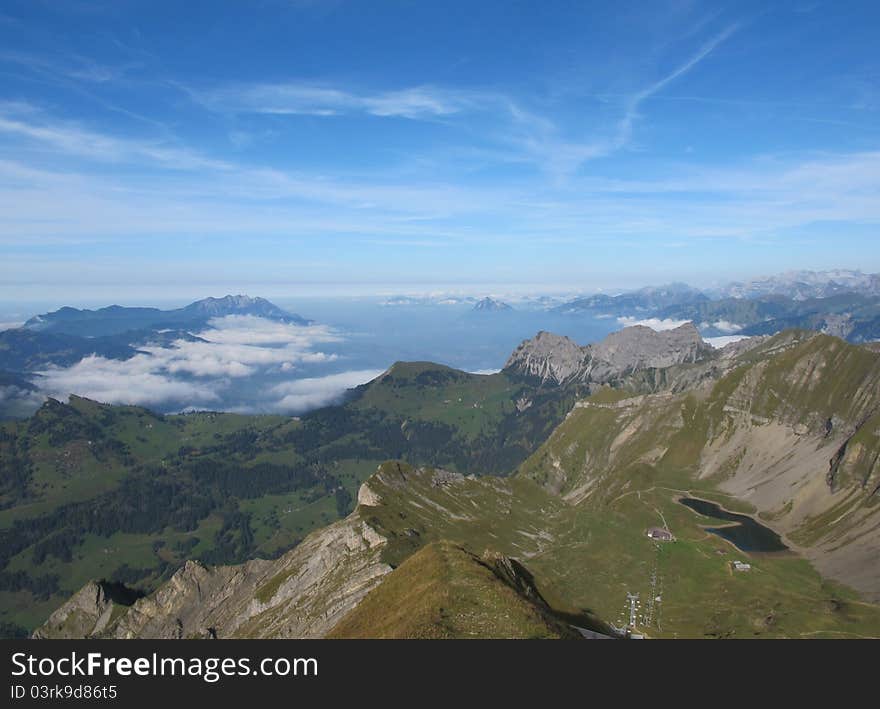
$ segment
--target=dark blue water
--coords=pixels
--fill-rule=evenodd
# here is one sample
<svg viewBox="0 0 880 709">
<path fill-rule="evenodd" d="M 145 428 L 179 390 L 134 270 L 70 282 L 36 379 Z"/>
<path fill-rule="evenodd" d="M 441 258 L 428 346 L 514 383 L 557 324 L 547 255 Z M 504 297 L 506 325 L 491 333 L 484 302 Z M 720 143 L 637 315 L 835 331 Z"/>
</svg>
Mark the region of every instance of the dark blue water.
<svg viewBox="0 0 880 709">
<path fill-rule="evenodd" d="M 789 548 L 783 543 L 779 535 L 748 516 L 734 513 L 725 510 L 715 503 L 693 498 L 680 498 L 680 503 L 704 516 L 735 523 L 728 526 L 712 528 L 706 530 L 730 542 L 743 551 L 750 552 L 774 552 L 785 551 Z"/>
</svg>

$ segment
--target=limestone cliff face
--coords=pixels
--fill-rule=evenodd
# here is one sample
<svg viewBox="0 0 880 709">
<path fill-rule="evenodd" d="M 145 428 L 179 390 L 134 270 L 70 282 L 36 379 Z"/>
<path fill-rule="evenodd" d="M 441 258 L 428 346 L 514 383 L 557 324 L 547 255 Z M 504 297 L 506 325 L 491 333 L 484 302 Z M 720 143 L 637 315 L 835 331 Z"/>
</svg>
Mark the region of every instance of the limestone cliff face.
<svg viewBox="0 0 880 709">
<path fill-rule="evenodd" d="M 118 585 L 101 582 L 90 581 L 68 601 L 51 615 L 44 625 L 37 629 L 34 634 L 34 638 L 48 638 L 71 639 L 100 636 L 133 599 L 127 591 Z"/>
<path fill-rule="evenodd" d="M 584 349 L 569 338 L 542 331 L 534 337 L 521 343 L 511 355 L 505 365 L 505 369 L 546 382 L 560 384 L 576 378 L 584 367 L 586 356 Z"/>
<path fill-rule="evenodd" d="M 686 323 L 677 328 L 659 332 L 644 326 L 629 327 L 610 335 L 599 343 L 588 347 L 588 351 L 593 363 L 592 374 L 601 379 L 604 376 L 613 376 L 623 371 L 652 368 L 663 368 L 686 363 L 694 363 L 712 355 L 714 350 L 703 341 L 696 327 L 691 323 Z"/>
<path fill-rule="evenodd" d="M 298 546 L 275 561 L 257 560 L 234 566 L 207 567 L 191 560 L 155 592 L 127 606 L 115 606 L 105 598 L 100 584 L 90 583 L 54 613 L 47 623 L 35 632 L 34 637 L 193 638 L 267 637 L 276 638 L 321 638 L 392 569 L 379 558 L 386 539 L 374 531 L 356 511 L 347 518 L 311 534 Z"/>
<path fill-rule="evenodd" d="M 703 341 L 696 327 L 690 322 L 677 328 L 659 332 L 644 326 L 633 326 L 614 333 L 598 343 L 582 347 L 569 338 L 543 332 L 519 345 L 505 365 L 506 370 L 555 384 L 565 384 L 573 381 L 602 383 L 611 381 L 636 371 L 650 369 L 661 369 L 688 363 L 694 363 L 715 357 L 715 350 Z"/>
</svg>

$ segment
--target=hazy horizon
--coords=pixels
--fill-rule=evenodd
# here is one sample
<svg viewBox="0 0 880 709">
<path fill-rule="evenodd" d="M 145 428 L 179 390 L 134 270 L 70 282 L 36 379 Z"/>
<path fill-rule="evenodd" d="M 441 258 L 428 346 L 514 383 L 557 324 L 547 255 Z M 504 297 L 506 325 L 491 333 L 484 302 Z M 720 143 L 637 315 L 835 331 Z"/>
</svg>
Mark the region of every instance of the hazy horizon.
<svg viewBox="0 0 880 709">
<path fill-rule="evenodd" d="M 231 295 L 245 295 L 264 298 L 284 307 L 301 302 L 307 305 L 311 301 L 368 301 L 392 298 L 478 298 L 489 297 L 514 303 L 542 298 L 553 298 L 563 302 L 568 299 L 597 294 L 614 295 L 677 283 L 710 293 L 734 283 L 746 283 L 757 280 L 777 278 L 794 273 L 811 273 L 820 274 L 833 271 L 845 271 L 870 275 L 871 271 L 856 267 L 810 269 L 784 269 L 774 272 L 761 272 L 738 278 L 693 280 L 673 276 L 664 281 L 650 282 L 632 282 L 626 285 L 604 286 L 583 284 L 493 283 L 456 284 L 448 283 L 379 284 L 335 283 L 311 284 L 235 283 L 195 284 L 180 288 L 172 294 L 161 285 L 140 289 L 134 289 L 105 285 L 94 291 L 59 294 L 52 298 L 33 298 L 20 291 L 13 297 L 0 297 L 0 323 L 12 313 L 28 317 L 67 306 L 85 309 L 96 309 L 112 305 L 154 307 L 169 309 L 184 306 L 201 299 Z"/>
</svg>

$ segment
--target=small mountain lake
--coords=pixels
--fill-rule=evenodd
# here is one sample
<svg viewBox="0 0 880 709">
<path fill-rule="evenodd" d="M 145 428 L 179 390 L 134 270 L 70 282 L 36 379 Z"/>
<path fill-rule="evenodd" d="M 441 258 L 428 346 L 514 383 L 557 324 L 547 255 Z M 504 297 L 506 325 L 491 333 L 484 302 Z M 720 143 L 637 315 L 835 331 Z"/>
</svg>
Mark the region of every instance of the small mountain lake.
<svg viewBox="0 0 880 709">
<path fill-rule="evenodd" d="M 778 534 L 746 515 L 729 512 L 715 503 L 695 498 L 684 497 L 679 499 L 680 503 L 704 516 L 733 523 L 729 525 L 714 527 L 707 527 L 705 530 L 730 542 L 742 551 L 749 552 L 780 552 L 788 549 Z"/>
</svg>

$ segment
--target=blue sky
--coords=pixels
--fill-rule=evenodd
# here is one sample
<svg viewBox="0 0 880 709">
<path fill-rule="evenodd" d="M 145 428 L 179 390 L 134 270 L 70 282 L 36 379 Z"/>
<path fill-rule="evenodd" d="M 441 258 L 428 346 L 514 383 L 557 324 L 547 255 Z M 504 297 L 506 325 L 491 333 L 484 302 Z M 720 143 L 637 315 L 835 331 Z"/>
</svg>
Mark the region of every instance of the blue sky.
<svg viewBox="0 0 880 709">
<path fill-rule="evenodd" d="M 274 294 L 504 288 L 592 290 L 683 280 L 702 285 L 796 268 L 880 268 L 880 5 L 875 2 L 691 2 L 686 0 L 623 2 L 366 2 L 274 0 L 170 3 L 127 0 L 5 0 L 0 15 L 0 299 L 141 300 L 239 292 Z"/>
</svg>

